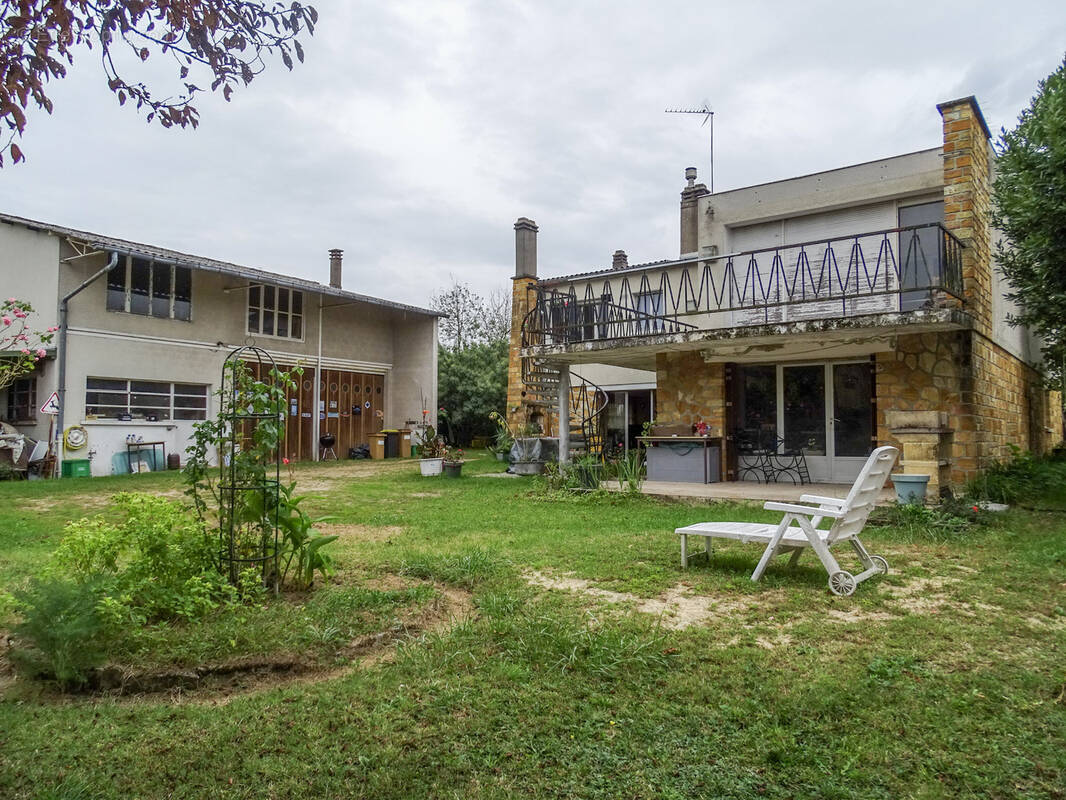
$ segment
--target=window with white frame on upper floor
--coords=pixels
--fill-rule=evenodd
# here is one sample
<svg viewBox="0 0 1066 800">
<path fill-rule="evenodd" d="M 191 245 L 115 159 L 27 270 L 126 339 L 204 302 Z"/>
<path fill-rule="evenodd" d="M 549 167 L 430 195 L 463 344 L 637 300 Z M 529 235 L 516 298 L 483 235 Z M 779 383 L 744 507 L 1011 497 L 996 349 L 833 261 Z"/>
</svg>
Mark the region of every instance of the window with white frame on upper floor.
<svg viewBox="0 0 1066 800">
<path fill-rule="evenodd" d="M 36 397 L 36 377 L 19 378 L 7 388 L 7 404 L 6 419 L 10 422 L 35 420 L 37 414 Z"/>
<path fill-rule="evenodd" d="M 303 339 L 303 292 L 287 288 L 262 284 L 252 284 L 248 290 L 247 333 L 294 339 Z"/>
<path fill-rule="evenodd" d="M 164 420 L 205 420 L 207 415 L 208 385 L 89 377 L 86 381 L 86 397 L 85 412 L 87 416 L 118 418 L 127 415 L 137 418 Z"/>
<path fill-rule="evenodd" d="M 132 256 L 123 256 L 108 273 L 106 310 L 187 321 L 191 320 L 191 268 Z"/>
</svg>

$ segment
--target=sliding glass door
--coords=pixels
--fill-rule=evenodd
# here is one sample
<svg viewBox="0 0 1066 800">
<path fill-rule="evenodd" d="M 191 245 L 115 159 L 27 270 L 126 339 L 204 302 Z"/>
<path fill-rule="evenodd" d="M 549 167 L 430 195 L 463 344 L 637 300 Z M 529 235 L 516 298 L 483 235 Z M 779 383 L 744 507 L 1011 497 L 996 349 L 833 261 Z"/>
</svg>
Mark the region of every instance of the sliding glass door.
<svg viewBox="0 0 1066 800">
<path fill-rule="evenodd" d="M 875 389 L 871 362 L 863 361 L 791 365 L 738 365 L 736 387 L 733 400 L 737 429 L 734 433 L 735 441 L 749 441 L 756 436 L 774 435 L 780 439 L 784 450 L 803 449 L 812 481 L 846 483 L 854 480 L 874 445 L 873 405 Z M 744 457 L 740 454 L 742 469 Z"/>
</svg>

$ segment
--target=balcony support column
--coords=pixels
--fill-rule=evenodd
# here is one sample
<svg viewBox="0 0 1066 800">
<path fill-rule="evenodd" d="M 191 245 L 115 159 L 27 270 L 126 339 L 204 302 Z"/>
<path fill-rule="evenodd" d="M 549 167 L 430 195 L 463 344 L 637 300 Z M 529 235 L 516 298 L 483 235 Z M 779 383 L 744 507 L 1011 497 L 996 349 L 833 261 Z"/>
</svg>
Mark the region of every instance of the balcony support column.
<svg viewBox="0 0 1066 800">
<path fill-rule="evenodd" d="M 559 445 L 559 461 L 560 465 L 568 464 L 570 460 L 570 372 L 568 363 L 558 364 L 559 373 L 557 401 L 557 422 Z"/>
</svg>

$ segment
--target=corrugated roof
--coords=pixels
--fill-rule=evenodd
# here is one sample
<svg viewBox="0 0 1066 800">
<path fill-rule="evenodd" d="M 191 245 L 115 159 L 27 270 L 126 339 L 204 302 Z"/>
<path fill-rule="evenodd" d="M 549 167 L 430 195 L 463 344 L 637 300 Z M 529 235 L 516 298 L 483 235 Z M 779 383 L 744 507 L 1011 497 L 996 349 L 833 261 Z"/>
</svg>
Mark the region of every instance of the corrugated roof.
<svg viewBox="0 0 1066 800">
<path fill-rule="evenodd" d="M 115 250 L 125 253 L 181 265 L 194 269 L 230 275 L 254 282 L 268 283 L 320 294 L 428 316 L 442 317 L 446 315 L 441 312 L 347 291 L 304 279 L 288 276 L 145 244 L 7 214 L 0 212 L 0 221 L 24 226 L 31 229 L 48 231 L 57 235 L 83 242 L 99 250 Z"/>
</svg>

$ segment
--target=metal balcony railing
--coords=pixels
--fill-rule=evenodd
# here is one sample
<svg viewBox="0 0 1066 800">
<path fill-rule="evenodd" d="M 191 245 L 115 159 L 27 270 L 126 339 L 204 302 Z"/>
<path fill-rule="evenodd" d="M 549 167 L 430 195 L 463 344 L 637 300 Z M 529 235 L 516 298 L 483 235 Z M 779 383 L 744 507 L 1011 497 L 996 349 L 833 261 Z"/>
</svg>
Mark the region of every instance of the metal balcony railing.
<svg viewBox="0 0 1066 800">
<path fill-rule="evenodd" d="M 554 345 L 810 320 L 819 320 L 962 305 L 961 242 L 941 225 L 935 223 L 858 234 L 665 265 L 597 274 L 564 282 L 547 282 L 536 287 L 536 302 L 523 324 L 523 346 Z"/>
</svg>

